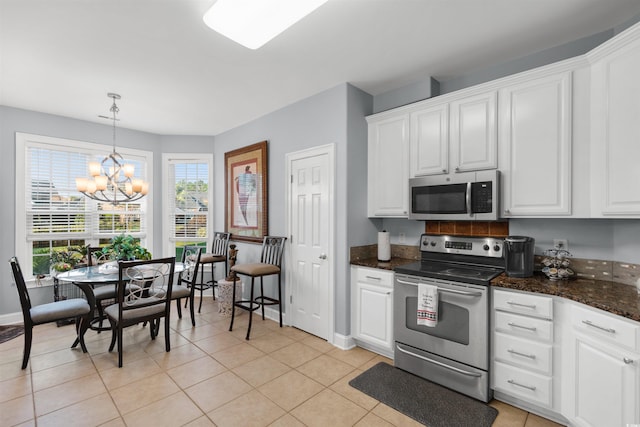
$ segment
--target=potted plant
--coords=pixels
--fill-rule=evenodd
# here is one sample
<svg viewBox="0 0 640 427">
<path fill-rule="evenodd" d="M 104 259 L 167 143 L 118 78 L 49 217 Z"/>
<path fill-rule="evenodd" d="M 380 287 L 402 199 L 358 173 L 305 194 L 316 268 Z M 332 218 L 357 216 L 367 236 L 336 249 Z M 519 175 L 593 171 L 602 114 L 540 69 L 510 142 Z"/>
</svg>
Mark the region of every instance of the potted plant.
<svg viewBox="0 0 640 427">
<path fill-rule="evenodd" d="M 149 260 L 152 256 L 148 250 L 140 245 L 138 241 L 135 240 L 133 236 L 122 234 L 113 237 L 108 245 L 102 248 L 102 254 L 109 258 L 117 260 Z"/>
<path fill-rule="evenodd" d="M 51 252 L 50 259 L 50 274 L 53 278 L 60 272 L 68 271 L 74 268 L 78 262 L 80 262 L 83 256 L 75 249 L 70 247 L 65 250 L 55 250 Z"/>
</svg>

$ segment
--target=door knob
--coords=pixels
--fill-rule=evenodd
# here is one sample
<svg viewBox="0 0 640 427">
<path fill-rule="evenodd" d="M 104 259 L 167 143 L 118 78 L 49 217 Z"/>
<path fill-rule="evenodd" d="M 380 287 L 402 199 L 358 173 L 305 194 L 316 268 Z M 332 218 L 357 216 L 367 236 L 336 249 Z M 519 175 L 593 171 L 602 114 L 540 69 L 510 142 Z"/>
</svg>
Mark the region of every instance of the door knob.
<svg viewBox="0 0 640 427">
<path fill-rule="evenodd" d="M 325 260 L 323 259 L 327 259 L 327 255 L 323 253 L 323 254 L 320 255 L 319 258 Z"/>
</svg>

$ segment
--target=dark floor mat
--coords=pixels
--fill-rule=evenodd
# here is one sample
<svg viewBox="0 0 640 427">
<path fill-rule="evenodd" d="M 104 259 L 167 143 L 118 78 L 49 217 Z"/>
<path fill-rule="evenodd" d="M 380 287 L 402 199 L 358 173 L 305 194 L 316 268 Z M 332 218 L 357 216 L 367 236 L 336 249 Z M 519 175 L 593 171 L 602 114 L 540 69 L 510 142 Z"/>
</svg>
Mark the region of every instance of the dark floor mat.
<svg viewBox="0 0 640 427">
<path fill-rule="evenodd" d="M 483 403 L 421 378 L 385 363 L 381 362 L 363 373 L 349 382 L 351 386 L 425 425 L 431 427 L 484 427 L 490 427 L 498 414 L 497 410 Z"/>
<path fill-rule="evenodd" d="M 0 325 L 0 343 L 3 343 L 14 338 L 18 337 L 24 333 L 24 326 L 20 324 L 21 325 Z"/>
</svg>

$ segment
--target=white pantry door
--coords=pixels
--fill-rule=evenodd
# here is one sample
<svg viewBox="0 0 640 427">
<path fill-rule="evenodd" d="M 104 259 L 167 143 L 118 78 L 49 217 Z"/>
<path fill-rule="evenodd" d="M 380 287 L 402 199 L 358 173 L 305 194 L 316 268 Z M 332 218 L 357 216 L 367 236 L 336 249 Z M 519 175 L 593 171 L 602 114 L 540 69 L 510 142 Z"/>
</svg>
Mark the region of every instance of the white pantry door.
<svg viewBox="0 0 640 427">
<path fill-rule="evenodd" d="M 289 223 L 291 262 L 288 268 L 289 274 L 287 281 L 289 300 L 287 315 L 291 314 L 291 325 L 324 339 L 330 340 L 329 332 L 333 325 L 333 283 L 331 279 L 333 270 L 333 179 L 334 173 L 333 158 L 334 146 L 329 145 L 287 155 L 290 175 L 289 209 L 290 215 Z"/>
</svg>

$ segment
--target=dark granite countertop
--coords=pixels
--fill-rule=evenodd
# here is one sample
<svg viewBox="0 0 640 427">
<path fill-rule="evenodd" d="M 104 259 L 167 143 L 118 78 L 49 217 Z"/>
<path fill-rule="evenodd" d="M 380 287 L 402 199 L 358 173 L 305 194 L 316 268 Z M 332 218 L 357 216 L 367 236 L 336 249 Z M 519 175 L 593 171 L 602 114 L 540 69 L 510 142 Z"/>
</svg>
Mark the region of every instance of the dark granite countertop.
<svg viewBox="0 0 640 427">
<path fill-rule="evenodd" d="M 397 267 L 411 263 L 416 262 L 416 260 L 414 259 L 401 258 L 397 257 L 392 257 L 389 262 L 382 262 L 377 260 L 377 258 L 353 259 L 351 260 L 350 264 L 360 266 L 394 271 L 393 270 Z"/>
<path fill-rule="evenodd" d="M 492 286 L 563 297 L 596 308 L 640 322 L 640 295 L 634 286 L 613 282 L 580 278 L 567 280 L 551 281 L 541 274 L 536 274 L 532 277 L 526 278 L 513 278 L 503 274 L 492 280 Z"/>
</svg>

